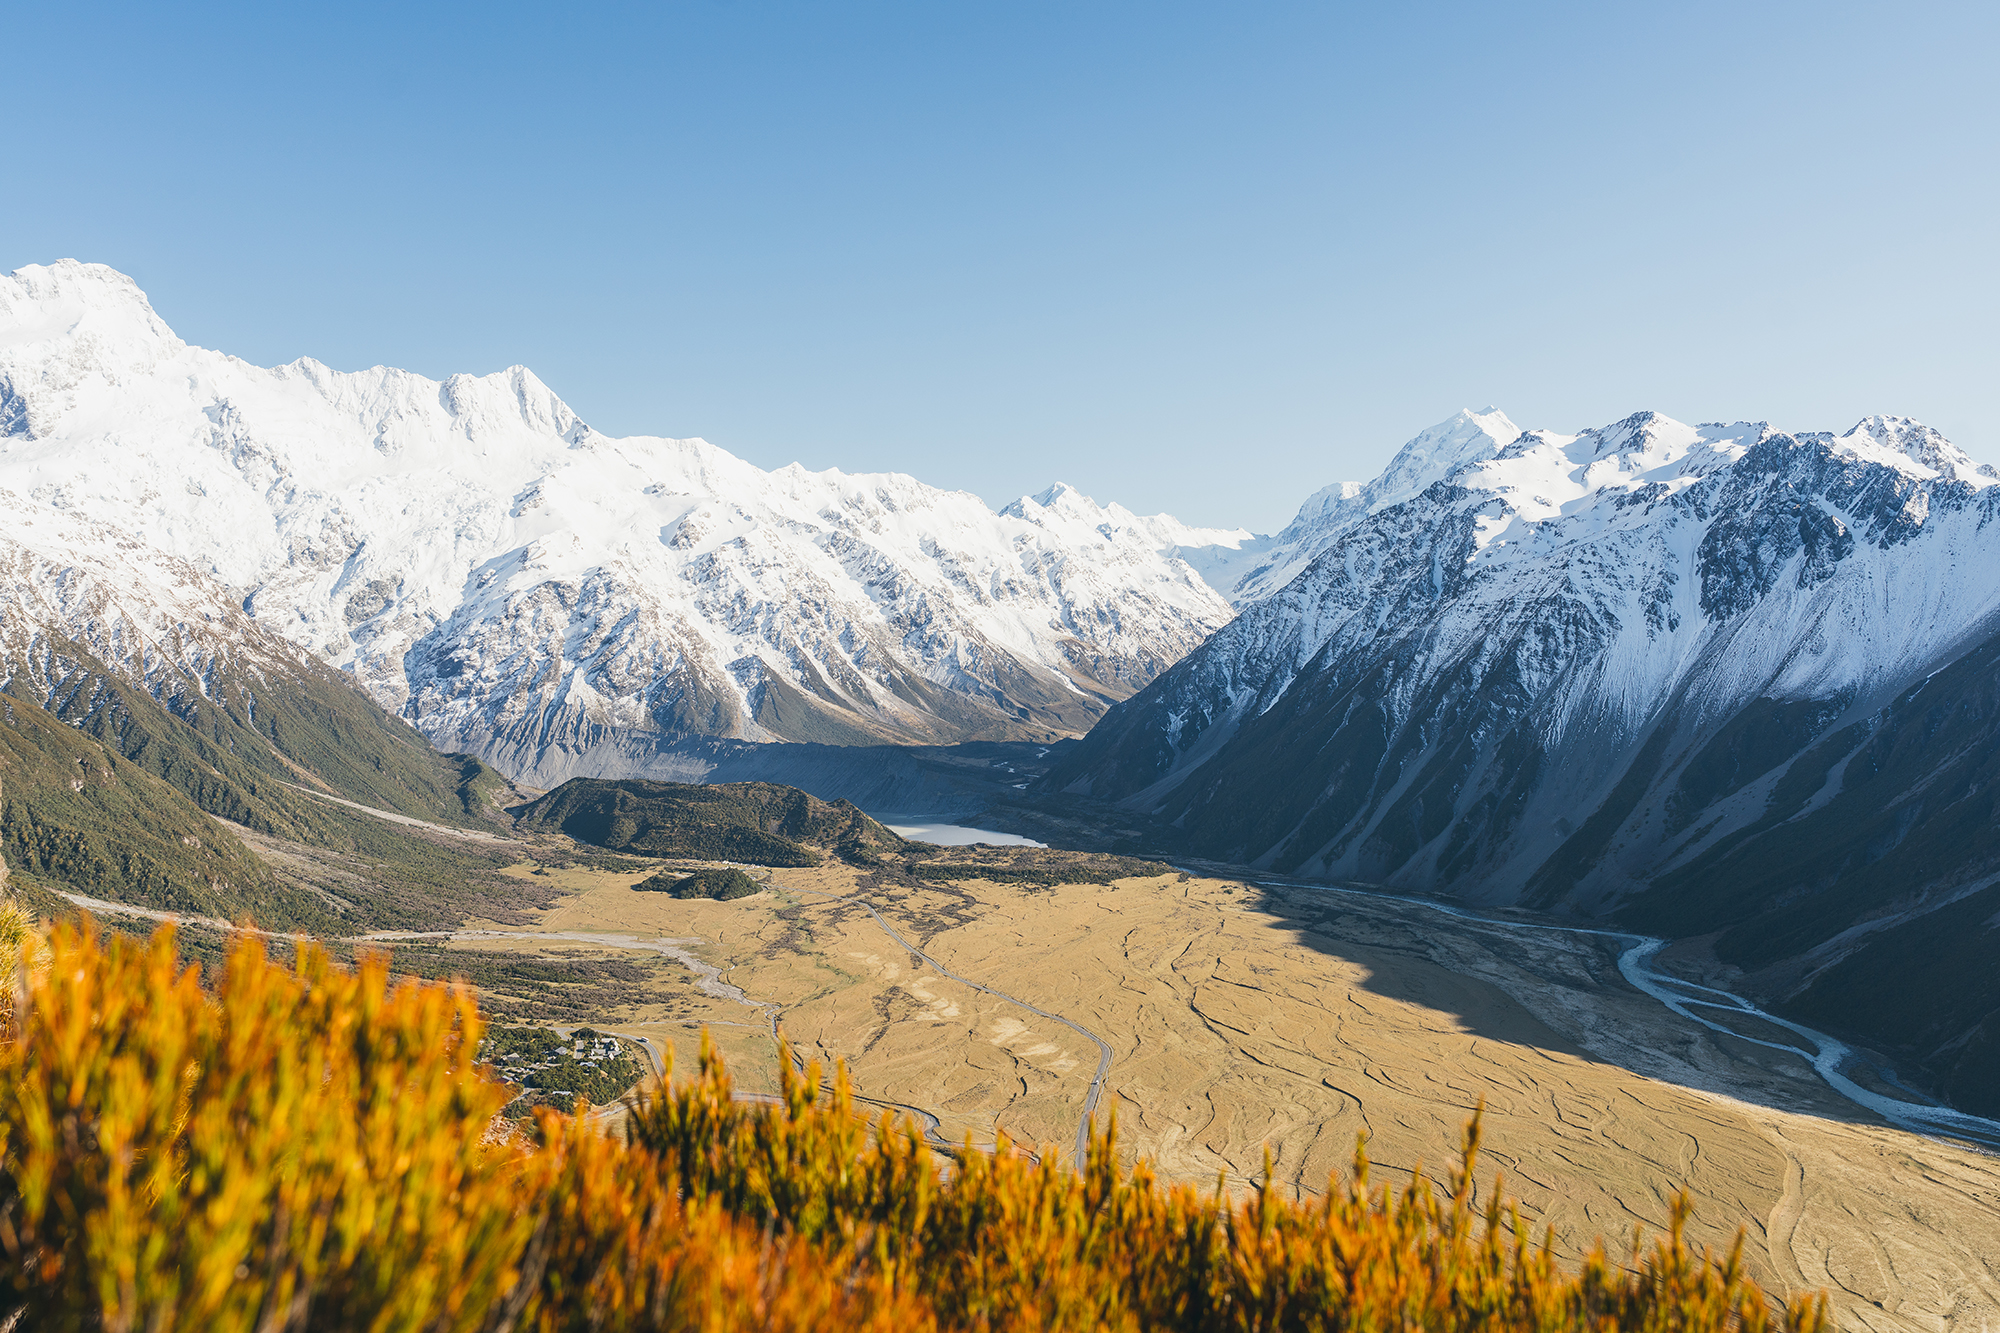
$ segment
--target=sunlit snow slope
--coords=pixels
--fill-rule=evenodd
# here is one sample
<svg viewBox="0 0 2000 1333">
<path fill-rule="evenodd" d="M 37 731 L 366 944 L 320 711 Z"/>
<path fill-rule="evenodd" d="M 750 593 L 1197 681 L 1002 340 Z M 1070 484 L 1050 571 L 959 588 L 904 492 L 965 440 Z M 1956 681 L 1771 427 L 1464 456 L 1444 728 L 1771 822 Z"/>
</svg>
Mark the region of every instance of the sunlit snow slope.
<svg viewBox="0 0 2000 1333">
<path fill-rule="evenodd" d="M 1466 410 L 1422 433 L 1403 447 L 1382 474 L 1370 483 L 1337 482 L 1309 495 L 1290 524 L 1273 536 L 1198 532 L 1198 543 L 1180 548 L 1177 552 L 1238 608 L 1268 597 L 1285 586 L 1346 530 L 1378 511 L 1411 498 L 1437 480 L 1470 463 L 1492 456 L 1522 433 L 1503 413 L 1491 407 L 1478 411 Z"/>
<path fill-rule="evenodd" d="M 183 636 L 228 632 L 211 605 L 219 599 L 356 678 L 445 749 L 472 750 L 531 780 L 591 771 L 643 771 L 648 750 L 683 735 L 860 743 L 1074 735 L 1227 622 L 1232 610 L 1175 552 L 1246 539 L 1103 507 L 1061 485 L 993 513 L 974 495 L 939 490 L 902 475 L 760 470 L 701 440 L 607 437 L 591 429 L 527 369 L 435 381 L 391 368 L 341 373 L 308 359 L 268 370 L 180 341 L 129 278 L 105 267 L 65 261 L 0 278 L 0 508 L 18 567 L 39 569 L 37 605 L 82 619 L 65 627 L 79 639 L 107 632 L 89 622 L 91 600 L 50 594 L 48 580 L 76 564 L 67 533 L 116 531 L 150 554 L 124 596 L 139 620 L 180 625 Z M 175 591 L 155 557 L 173 559 L 216 586 Z"/>
<path fill-rule="evenodd" d="M 1198 852 L 1300 871 L 1592 908 L 1614 902 L 1756 820 L 1782 768 L 1817 737 L 1880 710 L 1889 698 L 1994 632 L 2000 601 L 2000 478 L 1918 422 L 1877 416 L 1843 435 L 1782 433 L 1760 424 L 1688 426 L 1648 412 L 1575 437 L 1533 431 L 1496 444 L 1504 416 L 1466 413 L 1417 438 L 1378 482 L 1356 491 L 1322 547 L 1293 577 L 1099 724 L 1047 780 L 1050 787 L 1123 802 L 1169 821 Z"/>
</svg>

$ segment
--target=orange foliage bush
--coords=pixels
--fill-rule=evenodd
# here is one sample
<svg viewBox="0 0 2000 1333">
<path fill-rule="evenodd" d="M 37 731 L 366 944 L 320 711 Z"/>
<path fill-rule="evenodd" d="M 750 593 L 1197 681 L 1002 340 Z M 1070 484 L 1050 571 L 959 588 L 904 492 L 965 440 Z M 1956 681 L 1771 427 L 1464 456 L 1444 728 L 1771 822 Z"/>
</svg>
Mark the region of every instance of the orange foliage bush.
<svg viewBox="0 0 2000 1333">
<path fill-rule="evenodd" d="M 683 1213 L 676 1190 L 647 1162 L 553 1117 L 546 1148 L 525 1154 L 486 1141 L 505 1093 L 472 1064 L 482 1027 L 469 988 L 392 982 L 381 958 L 345 972 L 308 947 L 294 969 L 270 964 L 254 940 L 237 944 L 212 997 L 177 962 L 170 930 L 145 945 L 58 925 L 47 965 L 27 976 L 14 1039 L 0 1047 L 0 1251 L 22 1328 L 264 1333 L 284 1329 L 803 1329 L 861 1326 L 910 1304 L 837 1270 L 711 1208 Z"/>
<path fill-rule="evenodd" d="M 0 1240 L 6 1307 L 18 1328 L 129 1330 L 600 1330 L 855 1329 L 1468 1330 L 1822 1330 L 1823 1299 L 1775 1316 L 1739 1261 L 1690 1252 L 1678 1226 L 1623 1268 L 1598 1255 L 1566 1274 L 1511 1210 L 1471 1204 L 1476 1128 L 1446 1186 L 1370 1187 L 1360 1154 L 1354 1177 L 1308 1205 L 1283 1201 L 1268 1187 L 1241 1202 L 1119 1171 L 1113 1134 L 1094 1137 L 1084 1170 L 969 1151 L 942 1177 L 914 1127 L 855 1117 L 842 1070 L 824 1097 L 815 1071 L 787 1079 L 779 1106 L 735 1101 L 722 1063 L 706 1045 L 696 1079 L 635 1106 L 623 1144 L 592 1134 L 584 1117 L 544 1116 L 533 1148 L 488 1136 L 503 1094 L 473 1063 L 481 1022 L 468 989 L 393 982 L 379 958 L 345 972 L 308 947 L 293 968 L 273 964 L 246 938 L 209 994 L 177 963 L 170 931 L 145 944 L 57 926 L 41 965 L 26 971 L 11 1034 L 0 1045 Z"/>
<path fill-rule="evenodd" d="M 1004 1137 L 993 1157 L 966 1150 L 948 1183 L 924 1169 L 916 1127 L 882 1118 L 871 1136 L 854 1119 L 844 1071 L 838 1071 L 830 1099 L 786 1070 L 780 1106 L 735 1101 L 721 1060 L 705 1042 L 697 1079 L 635 1109 L 627 1133 L 670 1166 L 684 1194 L 785 1231 L 860 1251 L 899 1289 L 921 1292 L 944 1327 L 982 1330 L 1099 1329 L 1219 1331 L 1608 1329 L 1820 1333 L 1828 1327 L 1823 1296 L 1778 1315 L 1742 1268 L 1741 1239 L 1727 1257 L 1694 1252 L 1685 1241 L 1686 1199 L 1675 1202 L 1671 1232 L 1620 1268 L 1598 1248 L 1575 1275 L 1565 1273 L 1496 1189 L 1483 1211 L 1472 1207 L 1479 1122 L 1469 1125 L 1461 1160 L 1442 1193 L 1420 1176 L 1399 1192 L 1369 1185 L 1366 1155 L 1357 1147 L 1354 1174 L 1313 1204 L 1286 1202 L 1268 1183 L 1241 1203 L 1185 1186 L 1162 1187 L 1143 1161 L 1127 1177 L 1118 1170 L 1115 1131 L 1093 1136 L 1082 1172 L 1010 1152 Z"/>
</svg>

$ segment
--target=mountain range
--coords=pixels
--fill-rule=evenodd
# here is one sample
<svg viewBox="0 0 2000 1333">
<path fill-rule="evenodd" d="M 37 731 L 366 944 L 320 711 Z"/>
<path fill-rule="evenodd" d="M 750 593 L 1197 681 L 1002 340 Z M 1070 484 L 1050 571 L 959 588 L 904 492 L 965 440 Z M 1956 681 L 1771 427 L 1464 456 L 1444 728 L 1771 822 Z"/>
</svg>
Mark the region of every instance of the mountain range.
<svg viewBox="0 0 2000 1333">
<path fill-rule="evenodd" d="M 433 821 L 477 823 L 500 775 L 541 788 L 575 777 L 782 781 L 874 810 L 963 810 L 997 800 L 1126 827 L 1138 848 L 1614 922 L 1688 942 L 1689 959 L 1787 1011 L 1900 1053 L 1967 1107 L 2000 1108 L 2000 522 L 2000 476 L 1915 420 L 1873 416 L 1840 435 L 1639 415 L 1576 435 L 1521 429 L 1495 408 L 1463 412 L 1416 436 L 1375 480 L 1318 489 L 1279 534 L 1196 529 L 1054 487 L 1001 509 L 900 476 L 759 469 L 702 441 L 598 434 L 525 368 L 437 381 L 386 368 L 343 374 L 306 359 L 269 370 L 182 343 L 123 274 L 67 261 L 0 278 L 0 846 L 14 868 L 109 896 L 315 927 L 337 905 L 279 876 L 203 818 L 324 847 L 368 839 L 314 792 Z"/>
<path fill-rule="evenodd" d="M 1075 734 L 1229 620 L 1231 606 L 1174 553 L 1248 539 L 1101 505 L 1060 484 L 994 512 L 974 495 L 935 489 L 905 475 L 761 470 L 701 440 L 608 437 L 593 430 L 526 368 L 436 381 L 390 368 L 341 373 L 308 359 L 267 370 L 180 341 L 127 276 L 66 260 L 0 279 L 0 504 L 16 563 L 62 570 L 115 536 L 182 565 L 175 591 L 148 577 L 109 592 L 126 621 L 163 624 L 218 599 L 358 681 L 373 699 L 449 750 L 471 752 L 544 783 L 581 771 L 647 772 L 649 756 L 688 736 L 844 744 L 1040 740 Z M 200 637 L 227 636 L 235 622 L 207 616 Z"/>
</svg>

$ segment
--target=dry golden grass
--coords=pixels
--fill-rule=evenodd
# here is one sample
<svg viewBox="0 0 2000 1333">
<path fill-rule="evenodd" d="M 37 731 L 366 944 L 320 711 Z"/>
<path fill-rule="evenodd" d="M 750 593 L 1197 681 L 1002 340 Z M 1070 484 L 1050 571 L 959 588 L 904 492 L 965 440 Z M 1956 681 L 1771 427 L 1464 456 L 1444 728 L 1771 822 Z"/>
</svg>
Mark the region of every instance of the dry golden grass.
<svg viewBox="0 0 2000 1333">
<path fill-rule="evenodd" d="M 701 994 L 676 970 L 655 1005 L 607 1027 L 674 1047 L 686 1069 L 700 1023 L 710 1023 L 742 1086 L 775 1093 L 779 1068 L 764 1031 L 775 1011 L 797 1055 L 848 1061 L 859 1095 L 930 1111 L 948 1138 L 990 1146 L 998 1129 L 1069 1157 L 1098 1050 L 1075 1031 L 941 976 L 898 945 L 858 903 L 864 897 L 908 940 L 950 971 L 1083 1025 L 1113 1047 L 1105 1104 L 1118 1106 L 1126 1152 L 1152 1158 L 1165 1179 L 1248 1188 L 1270 1150 L 1280 1184 L 1295 1196 L 1321 1191 L 1364 1130 L 1378 1171 L 1399 1180 L 1433 1159 L 1483 1098 L 1487 1153 L 1534 1221 L 1555 1228 L 1557 1254 L 1576 1261 L 1594 1237 L 1664 1228 L 1673 1192 L 1685 1186 L 1695 1199 L 1694 1239 L 1721 1248 L 1746 1224 L 1751 1272 L 1778 1292 L 1827 1288 L 1844 1329 L 1927 1330 L 2000 1328 L 2000 1164 L 1989 1156 L 1873 1124 L 1824 1088 L 1803 1061 L 1698 1031 L 1621 983 L 1602 943 L 1484 928 L 1391 903 L 1180 877 L 1041 890 L 981 882 L 868 887 L 853 868 L 832 866 L 771 872 L 774 891 L 732 903 L 684 902 L 628 889 L 638 875 L 556 871 L 566 897 L 529 930 L 675 938 L 769 1010 Z M 580 943 L 522 939 L 519 948 L 588 949 Z"/>
</svg>

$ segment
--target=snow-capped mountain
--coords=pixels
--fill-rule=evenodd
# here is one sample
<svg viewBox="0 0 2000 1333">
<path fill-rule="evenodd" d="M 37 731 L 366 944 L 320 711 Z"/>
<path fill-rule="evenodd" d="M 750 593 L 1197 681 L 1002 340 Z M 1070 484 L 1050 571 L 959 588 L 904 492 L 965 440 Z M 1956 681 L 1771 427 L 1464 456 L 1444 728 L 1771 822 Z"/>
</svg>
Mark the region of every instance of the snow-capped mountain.
<svg viewBox="0 0 2000 1333">
<path fill-rule="evenodd" d="M 1489 449 L 1499 414 L 1469 414 L 1419 439 L 1379 482 L 1324 507 L 1351 514 L 1379 486 L 1379 499 L 1343 525 L 1301 572 L 1100 722 L 1045 785 L 1128 803 L 1183 831 L 1191 850 L 1278 868 L 1593 910 L 1615 903 L 1764 818 L 1770 793 L 1814 740 L 1862 720 L 2000 627 L 2000 477 L 1916 421 L 1876 416 L 1842 435 L 1781 433 L 1761 424 L 1689 426 L 1644 412 L 1577 437 L 1530 431 Z"/>
<path fill-rule="evenodd" d="M 308 359 L 267 370 L 178 340 L 129 278 L 102 266 L 64 262 L 21 269 L 0 282 L 0 506 L 20 564 L 45 591 L 90 562 L 70 542 L 123 536 L 135 561 L 166 560 L 203 583 L 196 589 L 140 571 L 122 592 L 136 619 L 193 640 L 219 625 L 212 602 L 352 673 L 375 699 L 447 748 L 476 751 L 510 771 L 550 777 L 591 769 L 591 752 L 610 744 L 627 756 L 671 735 L 862 742 L 1051 737 L 1076 733 L 1227 622 L 1232 610 L 1175 552 L 1246 539 L 1100 505 L 1061 485 L 992 513 L 976 496 L 933 489 L 905 475 L 761 470 L 701 440 L 607 437 L 591 429 L 527 369 L 435 381 L 390 368 L 340 373 Z M 37 603 L 75 638 L 116 636 L 94 617 L 98 599 L 48 595 Z"/>
<path fill-rule="evenodd" d="M 0 492 L 0 657 L 8 675 L 25 674 L 47 690 L 59 684 L 47 667 L 50 659 L 80 648 L 156 696 L 172 696 L 222 675 L 292 673 L 315 665 L 303 649 L 261 627 L 234 602 L 227 590 L 193 566 L 88 516 L 39 507 L 10 491 Z"/>
<path fill-rule="evenodd" d="M 1198 533 L 1199 541 L 1179 547 L 1177 552 L 1238 609 L 1261 600 L 1283 588 L 1345 531 L 1371 514 L 1415 496 L 1433 482 L 1470 463 L 1491 457 L 1522 433 L 1503 413 L 1491 407 L 1477 411 L 1465 410 L 1427 430 L 1404 446 L 1381 475 L 1370 483 L 1336 482 L 1307 497 L 1292 522 L 1276 535 L 1236 538 L 1234 534 Z"/>
</svg>

